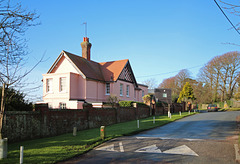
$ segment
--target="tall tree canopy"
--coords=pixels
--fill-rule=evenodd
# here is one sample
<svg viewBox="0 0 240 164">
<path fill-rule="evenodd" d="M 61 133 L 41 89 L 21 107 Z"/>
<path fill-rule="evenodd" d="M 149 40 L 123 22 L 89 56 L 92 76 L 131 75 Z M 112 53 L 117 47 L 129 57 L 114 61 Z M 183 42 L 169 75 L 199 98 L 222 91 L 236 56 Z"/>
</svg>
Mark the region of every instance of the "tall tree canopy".
<svg viewBox="0 0 240 164">
<path fill-rule="evenodd" d="M 240 53 L 236 51 L 232 52 L 229 52 L 219 56 L 214 57 L 213 59 L 208 62 L 205 66 L 200 69 L 199 77 L 199 81 L 200 81 L 209 86 L 209 90 L 211 93 L 212 101 L 223 101 L 231 99 L 234 95 L 234 91 L 236 90 L 239 79 L 240 67 Z"/>
</svg>

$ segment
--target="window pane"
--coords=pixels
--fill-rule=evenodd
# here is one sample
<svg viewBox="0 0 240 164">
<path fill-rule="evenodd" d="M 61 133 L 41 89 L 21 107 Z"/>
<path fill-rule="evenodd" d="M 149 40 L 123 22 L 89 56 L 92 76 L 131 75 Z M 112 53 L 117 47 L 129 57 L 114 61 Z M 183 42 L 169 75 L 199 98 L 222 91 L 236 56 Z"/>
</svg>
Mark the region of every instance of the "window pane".
<svg viewBox="0 0 240 164">
<path fill-rule="evenodd" d="M 52 90 L 52 79 L 47 79 L 47 84 L 46 88 L 47 86 L 46 90 L 47 92 L 51 92 Z"/>
<path fill-rule="evenodd" d="M 120 94 L 122 97 L 123 93 L 123 84 L 120 84 Z"/>
<path fill-rule="evenodd" d="M 129 85 L 127 85 L 126 94 L 128 97 L 129 95 Z"/>
<path fill-rule="evenodd" d="M 66 78 L 64 77 L 65 78 L 60 78 L 60 91 L 66 91 Z"/>
<path fill-rule="evenodd" d="M 167 93 L 163 93 L 163 97 L 167 97 Z"/>
<path fill-rule="evenodd" d="M 110 83 L 106 83 L 106 94 L 110 94 Z"/>
<path fill-rule="evenodd" d="M 59 108 L 62 109 L 66 109 L 66 103 L 59 103 Z"/>
</svg>

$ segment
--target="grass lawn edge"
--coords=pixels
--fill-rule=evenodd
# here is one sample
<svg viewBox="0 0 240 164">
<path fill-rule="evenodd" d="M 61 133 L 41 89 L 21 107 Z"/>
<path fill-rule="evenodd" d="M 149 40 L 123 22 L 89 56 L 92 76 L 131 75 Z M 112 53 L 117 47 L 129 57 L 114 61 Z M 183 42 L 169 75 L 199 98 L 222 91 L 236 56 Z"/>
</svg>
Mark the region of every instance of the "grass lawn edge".
<svg viewBox="0 0 240 164">
<path fill-rule="evenodd" d="M 182 118 L 177 118 L 177 119 L 161 124 L 161 125 L 150 128 L 144 129 L 140 129 L 136 131 L 128 133 L 125 133 L 121 135 L 118 135 L 106 138 L 104 140 L 100 140 L 88 146 L 92 148 L 90 149 L 89 149 L 81 153 L 71 157 L 67 158 L 63 160 L 56 161 L 56 163 L 60 162 L 64 162 L 72 159 L 73 161 L 75 157 L 76 158 L 77 158 L 86 153 L 92 150 L 96 147 L 106 142 L 115 138 L 121 137 L 124 136 L 130 136 L 138 134 L 145 131 L 154 129 L 168 124 L 184 118 L 187 117 L 197 114 L 200 114 L 197 112 L 193 113 L 180 117 Z M 152 115 L 151 117 L 153 117 Z M 148 118 L 150 118 L 149 116 Z"/>
</svg>

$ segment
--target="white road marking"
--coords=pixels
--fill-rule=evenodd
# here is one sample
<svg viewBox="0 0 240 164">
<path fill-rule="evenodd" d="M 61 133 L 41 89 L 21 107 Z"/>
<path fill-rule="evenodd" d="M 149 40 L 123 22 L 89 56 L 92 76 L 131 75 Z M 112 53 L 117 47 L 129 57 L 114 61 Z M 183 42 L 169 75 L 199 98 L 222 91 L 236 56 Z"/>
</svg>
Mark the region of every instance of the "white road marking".
<svg viewBox="0 0 240 164">
<path fill-rule="evenodd" d="M 183 138 L 176 138 L 162 137 L 135 137 L 138 139 L 156 139 L 169 140 L 184 140 L 193 141 L 204 140 L 202 139 L 197 139 Z"/>
<path fill-rule="evenodd" d="M 109 145 L 105 146 L 95 149 L 97 150 L 106 151 L 112 151 L 116 152 L 118 151 L 114 150 L 114 144 Z"/>
<path fill-rule="evenodd" d="M 235 151 L 236 159 L 236 160 L 240 160 L 239 149 L 238 144 L 234 144 Z"/>
<path fill-rule="evenodd" d="M 154 153 L 161 153 L 161 150 L 159 149 L 158 148 L 156 145 L 152 145 L 150 146 L 144 147 L 137 150 L 134 152 L 141 152 Z"/>
<path fill-rule="evenodd" d="M 171 154 L 177 154 L 186 155 L 199 156 L 199 155 L 195 153 L 195 152 L 185 145 L 181 145 L 183 146 L 176 147 L 165 151 L 162 153 Z"/>
<path fill-rule="evenodd" d="M 122 142 L 119 142 L 120 152 L 124 152 L 123 146 Z"/>
</svg>

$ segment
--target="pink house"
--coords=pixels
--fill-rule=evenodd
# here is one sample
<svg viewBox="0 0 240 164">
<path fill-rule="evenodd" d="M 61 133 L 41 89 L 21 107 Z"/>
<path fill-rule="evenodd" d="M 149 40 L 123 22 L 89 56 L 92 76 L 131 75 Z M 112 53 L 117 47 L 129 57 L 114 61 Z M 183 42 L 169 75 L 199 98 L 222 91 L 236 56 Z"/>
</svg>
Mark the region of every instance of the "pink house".
<svg viewBox="0 0 240 164">
<path fill-rule="evenodd" d="M 82 57 L 75 55 L 65 51 L 62 51 L 47 73 L 48 74 L 43 74 L 43 101 L 49 104 L 49 107 L 53 108 L 82 109 L 83 107 L 83 103 L 86 102 L 91 103 L 96 106 L 98 105 L 101 106 L 102 102 L 107 102 L 108 97 L 111 95 L 115 95 L 121 100 L 130 100 L 142 102 L 142 98 L 147 92 L 147 86 L 143 85 L 137 83 L 132 70 L 128 59 L 122 60 L 98 63 L 90 60 L 90 55 L 91 43 L 89 43 L 89 38 L 85 37 L 81 44 L 82 48 Z"/>
</svg>

